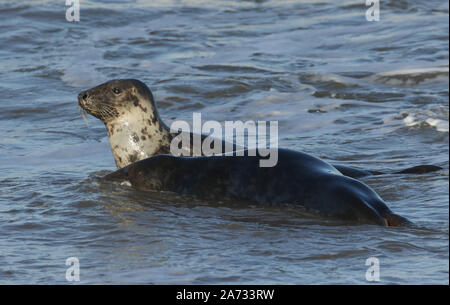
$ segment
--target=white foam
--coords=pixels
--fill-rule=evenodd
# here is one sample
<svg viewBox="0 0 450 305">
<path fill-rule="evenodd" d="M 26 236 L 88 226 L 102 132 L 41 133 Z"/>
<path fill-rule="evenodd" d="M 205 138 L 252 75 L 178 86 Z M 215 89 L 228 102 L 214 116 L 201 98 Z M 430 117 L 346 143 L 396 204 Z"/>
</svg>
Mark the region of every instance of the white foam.
<svg viewBox="0 0 450 305">
<path fill-rule="evenodd" d="M 445 132 L 449 132 L 449 122 L 447 121 L 442 120 L 438 119 L 432 119 L 430 118 L 425 121 L 425 122 L 431 126 L 435 127 L 438 130 L 436 131 Z"/>
<path fill-rule="evenodd" d="M 385 72 L 380 73 L 376 74 L 379 76 L 383 76 L 404 75 L 415 75 L 431 73 L 448 73 L 449 71 L 449 67 L 433 67 L 429 68 L 411 68 L 401 69 Z"/>
<path fill-rule="evenodd" d="M 119 184 L 122 186 L 126 186 L 131 187 L 132 186 L 130 182 L 127 180 L 123 181 Z"/>
<path fill-rule="evenodd" d="M 415 85 L 419 83 L 441 81 L 448 81 L 449 67 L 430 67 L 428 68 L 411 68 L 401 69 L 385 72 L 378 73 L 370 78 L 378 82 L 391 85 Z"/>
<path fill-rule="evenodd" d="M 409 115 L 403 119 L 403 123 L 404 122 L 406 126 L 410 127 L 411 126 L 417 125 L 418 123 L 417 119 L 412 115 Z"/>
<path fill-rule="evenodd" d="M 403 120 L 403 122 L 406 126 L 411 127 L 418 126 L 424 123 L 430 126 L 435 128 L 439 132 L 449 132 L 449 121 L 444 119 L 440 119 L 435 117 L 429 117 L 431 116 L 435 116 L 435 114 L 429 111 L 426 111 L 426 113 L 418 114 L 420 113 L 412 114 L 408 114 Z"/>
</svg>

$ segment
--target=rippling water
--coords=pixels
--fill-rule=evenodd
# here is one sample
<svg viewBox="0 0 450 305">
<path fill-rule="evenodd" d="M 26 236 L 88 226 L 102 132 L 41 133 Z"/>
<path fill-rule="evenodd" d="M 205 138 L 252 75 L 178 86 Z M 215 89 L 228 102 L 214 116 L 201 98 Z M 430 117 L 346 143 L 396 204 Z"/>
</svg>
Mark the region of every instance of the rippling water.
<svg viewBox="0 0 450 305">
<path fill-rule="evenodd" d="M 65 0 L 51 1 L 0 1 L 0 172 L 0 283 L 66 283 L 66 259 L 73 256 L 79 258 L 81 283 L 232 284 L 365 284 L 366 258 L 377 257 L 380 262 L 380 284 L 448 284 L 449 238 L 449 114 L 448 3 L 444 1 L 381 1 L 380 22 L 367 22 L 365 1 L 162 1 L 81 1 L 81 21 L 72 23 L 65 21 Z M 76 100 L 78 92 L 113 78 L 138 78 L 153 90 L 162 117 L 168 122 L 175 119 L 192 120 L 192 112 L 201 112 L 203 120 L 279 120 L 280 146 L 303 151 L 333 162 L 363 168 L 393 170 L 420 164 L 442 165 L 443 171 L 422 175 L 384 175 L 362 179 L 387 201 L 391 209 L 417 223 L 414 228 L 389 228 L 367 225 L 350 226 L 305 213 L 294 207 L 261 207 L 198 201 L 163 193 L 141 193 L 124 186 L 110 185 L 99 178 L 115 169 L 105 129 L 101 122 L 91 117 L 88 128 L 80 115 Z"/>
</svg>

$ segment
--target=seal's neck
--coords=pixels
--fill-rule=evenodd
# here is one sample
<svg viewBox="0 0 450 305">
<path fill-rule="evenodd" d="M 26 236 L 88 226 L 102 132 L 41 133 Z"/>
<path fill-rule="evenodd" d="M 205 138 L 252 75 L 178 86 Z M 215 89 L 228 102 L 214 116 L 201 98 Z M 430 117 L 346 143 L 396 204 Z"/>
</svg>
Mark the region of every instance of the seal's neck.
<svg viewBox="0 0 450 305">
<path fill-rule="evenodd" d="M 137 109 L 130 109 L 130 110 L 111 121 L 105 123 L 107 129 L 111 147 L 116 164 L 119 169 L 137 161 L 142 160 L 155 155 L 163 153 L 168 153 L 170 149 L 170 139 L 171 137 L 169 128 L 165 125 L 159 117 L 157 111 L 147 113 Z"/>
</svg>

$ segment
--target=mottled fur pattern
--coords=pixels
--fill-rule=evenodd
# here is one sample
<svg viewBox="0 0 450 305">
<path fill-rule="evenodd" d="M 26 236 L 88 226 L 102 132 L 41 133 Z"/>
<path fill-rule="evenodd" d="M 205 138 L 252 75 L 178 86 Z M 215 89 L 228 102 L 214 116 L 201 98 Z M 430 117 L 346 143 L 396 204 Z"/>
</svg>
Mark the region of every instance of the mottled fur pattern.
<svg viewBox="0 0 450 305">
<path fill-rule="evenodd" d="M 121 168 L 137 161 L 142 160 L 151 156 L 163 153 L 169 153 L 170 142 L 173 136 L 171 134 L 169 129 L 160 118 L 155 105 L 152 94 L 145 84 L 137 80 L 129 79 L 131 80 L 113 80 L 88 90 L 80 93 L 78 97 L 80 106 L 90 114 L 101 120 L 106 126 L 113 154 L 117 167 Z"/>
</svg>

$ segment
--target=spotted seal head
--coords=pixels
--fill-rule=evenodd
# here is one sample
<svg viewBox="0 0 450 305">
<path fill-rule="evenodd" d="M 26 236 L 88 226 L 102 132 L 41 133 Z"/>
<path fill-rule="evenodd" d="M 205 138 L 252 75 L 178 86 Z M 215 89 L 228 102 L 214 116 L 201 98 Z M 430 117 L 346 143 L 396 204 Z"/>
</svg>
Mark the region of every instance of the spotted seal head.
<svg viewBox="0 0 450 305">
<path fill-rule="evenodd" d="M 168 149 L 170 146 L 171 135 L 169 129 L 159 117 L 151 91 L 145 84 L 138 80 L 132 79 L 121 79 L 107 82 L 85 91 L 79 93 L 78 98 L 79 105 L 87 112 L 102 121 L 106 126 L 111 147 L 117 167 L 121 168 L 137 161 L 142 160 L 151 156 L 163 153 L 169 153 Z"/>
</svg>

